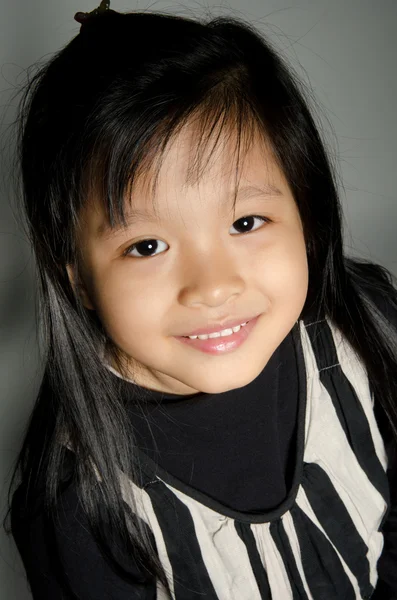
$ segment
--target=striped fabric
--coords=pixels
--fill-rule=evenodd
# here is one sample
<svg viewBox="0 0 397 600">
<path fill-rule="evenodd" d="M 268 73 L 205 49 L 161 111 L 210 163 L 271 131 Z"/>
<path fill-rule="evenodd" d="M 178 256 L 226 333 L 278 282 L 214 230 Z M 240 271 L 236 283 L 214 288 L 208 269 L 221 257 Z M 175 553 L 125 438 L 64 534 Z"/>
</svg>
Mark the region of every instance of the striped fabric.
<svg viewBox="0 0 397 600">
<path fill-rule="evenodd" d="M 296 461 L 292 488 L 282 504 L 264 514 L 243 513 L 231 509 L 180 481 L 165 471 L 144 454 L 139 452 L 142 468 L 139 481 L 133 481 L 127 474 L 121 477 L 124 501 L 131 505 L 131 492 L 137 500 L 136 513 L 150 527 L 169 585 L 169 590 L 157 583 L 157 600 L 216 600 L 334 600 L 370 599 L 377 582 L 377 561 L 383 550 L 383 535 L 380 529 L 387 516 L 390 505 L 389 485 L 386 474 L 387 455 L 373 412 L 373 401 L 366 371 L 352 348 L 328 319 L 313 323 L 299 320 L 292 331 L 297 350 L 299 375 L 299 398 Z"/>
</svg>

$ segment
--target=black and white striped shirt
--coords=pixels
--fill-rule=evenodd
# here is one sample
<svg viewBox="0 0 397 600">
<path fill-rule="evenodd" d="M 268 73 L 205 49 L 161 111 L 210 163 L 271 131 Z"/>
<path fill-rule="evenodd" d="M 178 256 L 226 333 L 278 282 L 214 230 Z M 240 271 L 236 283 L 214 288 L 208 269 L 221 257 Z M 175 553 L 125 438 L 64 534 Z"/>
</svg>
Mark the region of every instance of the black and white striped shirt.
<svg viewBox="0 0 397 600">
<path fill-rule="evenodd" d="M 230 600 L 297 599 L 319 600 L 371 598 L 377 583 L 377 562 L 382 552 L 384 540 L 380 529 L 390 505 L 386 450 L 374 415 L 373 403 L 365 370 L 348 343 L 328 320 L 315 323 L 299 322 L 292 332 L 297 351 L 299 375 L 299 390 L 296 457 L 292 486 L 283 502 L 274 509 L 259 514 L 243 512 L 229 508 L 174 477 L 142 453 L 143 474 L 141 482 L 133 482 L 127 476 L 123 481 L 126 503 L 131 489 L 140 502 L 139 515 L 149 526 L 153 533 L 160 558 L 168 577 L 170 594 L 158 583 L 157 596 L 159 600 L 172 598 L 187 600 L 201 598 Z"/>
<path fill-rule="evenodd" d="M 29 531 L 15 519 L 15 536 L 36 598 L 63 598 L 48 557 L 56 546 L 76 592 L 88 600 L 140 598 L 186 600 L 202 598 L 231 600 L 298 599 L 328 600 L 378 598 L 389 600 L 397 596 L 397 582 L 393 567 L 397 558 L 397 504 L 391 504 L 391 475 L 387 476 L 388 457 L 375 412 L 365 368 L 341 334 L 327 319 L 317 323 L 299 321 L 258 378 L 245 388 L 216 396 L 201 395 L 176 401 L 176 396 L 167 396 L 164 401 L 150 404 L 144 417 L 132 408 L 130 417 L 140 443 L 141 474 L 138 481 L 125 474 L 121 480 L 124 498 L 128 505 L 131 491 L 138 502 L 138 514 L 149 527 L 168 580 L 168 591 L 157 581 L 144 588 L 119 581 L 102 560 L 87 529 L 73 486 L 65 494 L 64 528 L 50 538 L 39 519 Z M 296 361 L 296 401 L 292 402 L 291 354 L 292 347 Z M 379 580 L 379 557 L 384 560 L 383 573 L 388 583 Z M 133 395 L 133 385 L 126 381 L 126 390 Z M 152 393 L 152 400 L 160 400 L 159 392 Z M 382 530 L 390 523 L 388 537 Z"/>
</svg>

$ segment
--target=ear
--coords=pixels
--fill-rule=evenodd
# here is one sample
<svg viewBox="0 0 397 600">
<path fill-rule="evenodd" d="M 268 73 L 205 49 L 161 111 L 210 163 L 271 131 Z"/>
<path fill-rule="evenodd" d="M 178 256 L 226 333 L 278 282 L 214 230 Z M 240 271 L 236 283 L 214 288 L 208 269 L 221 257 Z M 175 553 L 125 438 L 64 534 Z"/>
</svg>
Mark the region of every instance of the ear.
<svg viewBox="0 0 397 600">
<path fill-rule="evenodd" d="M 80 298 L 83 304 L 87 309 L 92 310 L 96 310 L 92 303 L 90 299 L 89 295 L 83 283 L 77 281 L 75 270 L 71 264 L 66 264 L 66 269 L 70 283 L 77 297 L 81 297 Z"/>
</svg>

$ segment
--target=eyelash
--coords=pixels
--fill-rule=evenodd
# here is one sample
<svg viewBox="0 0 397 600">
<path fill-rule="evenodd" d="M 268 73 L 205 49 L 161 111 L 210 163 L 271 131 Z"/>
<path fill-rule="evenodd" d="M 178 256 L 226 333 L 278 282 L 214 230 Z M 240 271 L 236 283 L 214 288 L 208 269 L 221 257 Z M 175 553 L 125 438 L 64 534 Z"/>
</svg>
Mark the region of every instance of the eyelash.
<svg viewBox="0 0 397 600">
<path fill-rule="evenodd" d="M 156 238 L 149 238 L 147 239 L 143 239 L 136 242 L 130 246 L 123 252 L 123 256 L 127 256 L 137 245 L 147 241 L 151 241 Z M 247 215 L 249 216 L 242 217 L 235 222 L 250 218 L 255 218 L 260 219 L 264 223 L 271 223 L 271 220 L 269 218 L 258 215 Z M 148 259 L 153 258 L 158 255 L 156 254 L 152 256 L 141 256 L 143 257 L 131 256 L 130 258 L 144 259 L 144 258 Z M 258 231 L 256 230 L 262 227 L 252 230 L 254 231 Z M 252 233 L 250 232 L 246 232 L 247 234 Z M 163 252 L 159 253 L 162 254 Z"/>
</svg>

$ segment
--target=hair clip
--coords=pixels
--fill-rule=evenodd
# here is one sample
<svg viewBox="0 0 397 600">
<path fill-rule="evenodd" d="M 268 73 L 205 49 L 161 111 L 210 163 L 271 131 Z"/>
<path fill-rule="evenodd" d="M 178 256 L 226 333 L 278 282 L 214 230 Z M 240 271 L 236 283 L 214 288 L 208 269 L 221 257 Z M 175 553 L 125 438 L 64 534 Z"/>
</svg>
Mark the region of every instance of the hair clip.
<svg viewBox="0 0 397 600">
<path fill-rule="evenodd" d="M 75 20 L 80 23 L 83 24 L 88 20 L 94 17 L 104 13 L 109 10 L 110 4 L 110 0 L 102 0 L 99 7 L 88 13 L 81 12 L 77 12 L 74 17 Z"/>
</svg>

